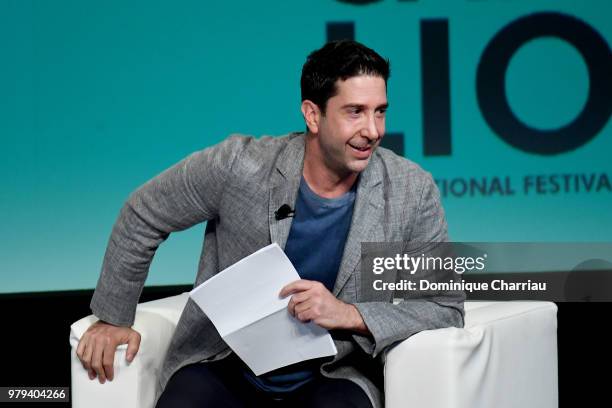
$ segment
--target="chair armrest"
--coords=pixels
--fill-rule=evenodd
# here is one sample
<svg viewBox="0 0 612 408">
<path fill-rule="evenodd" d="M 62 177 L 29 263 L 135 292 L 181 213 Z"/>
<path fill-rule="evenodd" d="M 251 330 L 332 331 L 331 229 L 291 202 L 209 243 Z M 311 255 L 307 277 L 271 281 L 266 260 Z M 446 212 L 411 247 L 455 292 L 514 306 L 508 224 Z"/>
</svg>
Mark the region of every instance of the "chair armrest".
<svg viewBox="0 0 612 408">
<path fill-rule="evenodd" d="M 141 342 L 139 350 L 132 363 L 128 364 L 126 360 L 127 345 L 120 345 L 116 351 L 114 364 L 115 375 L 113 381 L 101 384 L 96 380 L 89 380 L 87 372 L 82 366 L 76 355 L 76 349 L 79 340 L 88 327 L 99 319 L 91 315 L 77 321 L 71 326 L 70 339 L 71 348 L 72 400 L 72 408 L 111 408 L 149 408 L 153 406 L 158 384 L 158 378 L 162 363 L 178 321 L 188 299 L 188 292 L 183 294 L 138 305 L 133 328 L 141 334 Z"/>
<path fill-rule="evenodd" d="M 414 406 L 432 408 L 504 408 L 525 407 L 554 408 L 558 407 L 557 332 L 556 305 L 550 302 L 530 301 L 466 302 L 465 328 L 447 328 L 420 332 L 399 344 L 387 353 L 385 368 L 385 396 L 387 408 Z"/>
</svg>

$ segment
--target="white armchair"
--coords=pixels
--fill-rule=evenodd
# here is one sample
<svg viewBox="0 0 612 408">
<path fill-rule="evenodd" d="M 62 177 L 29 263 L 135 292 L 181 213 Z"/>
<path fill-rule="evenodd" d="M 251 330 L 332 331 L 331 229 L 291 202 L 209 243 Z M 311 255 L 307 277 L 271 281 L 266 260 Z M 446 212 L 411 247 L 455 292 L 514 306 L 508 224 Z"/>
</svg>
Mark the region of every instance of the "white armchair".
<svg viewBox="0 0 612 408">
<path fill-rule="evenodd" d="M 427 408 L 556 408 L 558 403 L 557 358 L 557 308 L 554 303 L 537 301 L 504 301 L 500 302 L 465 302 L 466 322 L 464 329 L 451 328 L 423 331 L 402 342 L 388 353 L 385 369 L 385 388 L 386 408 L 416 407 Z M 127 366 L 125 358 L 126 346 L 120 346 L 115 356 L 115 380 L 102 384 L 90 380 L 75 354 L 79 338 L 96 319 L 92 314 L 72 324 L 70 334 L 73 408 L 123 408 L 153 408 L 157 377 L 174 329 L 188 298 L 188 293 L 138 305 L 134 328 L 142 334 L 140 350 L 132 363 Z"/>
</svg>

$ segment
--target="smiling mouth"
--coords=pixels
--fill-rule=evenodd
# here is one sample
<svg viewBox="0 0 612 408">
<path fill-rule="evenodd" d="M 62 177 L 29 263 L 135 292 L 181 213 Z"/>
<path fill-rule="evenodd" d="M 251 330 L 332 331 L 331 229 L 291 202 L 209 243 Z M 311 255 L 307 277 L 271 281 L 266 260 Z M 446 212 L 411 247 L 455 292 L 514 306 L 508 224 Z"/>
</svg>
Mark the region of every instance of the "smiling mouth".
<svg viewBox="0 0 612 408">
<path fill-rule="evenodd" d="M 363 152 L 367 151 L 371 149 L 371 147 L 370 145 L 360 146 L 356 146 L 352 144 L 349 143 L 349 147 L 350 146 L 355 149 Z"/>
</svg>

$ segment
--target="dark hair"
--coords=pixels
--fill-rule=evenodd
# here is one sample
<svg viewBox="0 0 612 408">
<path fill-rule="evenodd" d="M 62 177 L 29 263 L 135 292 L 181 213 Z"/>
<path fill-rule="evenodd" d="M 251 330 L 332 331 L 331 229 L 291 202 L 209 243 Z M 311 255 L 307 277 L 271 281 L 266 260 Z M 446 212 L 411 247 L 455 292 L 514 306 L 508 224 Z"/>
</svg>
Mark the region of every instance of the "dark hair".
<svg viewBox="0 0 612 408">
<path fill-rule="evenodd" d="M 354 76 L 367 75 L 383 77 L 386 84 L 390 74 L 390 64 L 388 59 L 383 59 L 378 53 L 358 42 L 350 40 L 341 40 L 327 43 L 321 48 L 312 52 L 308 57 L 302 69 L 301 82 L 301 95 L 302 101 L 307 99 L 313 102 L 325 113 L 327 100 L 337 94 L 336 82 L 338 79 L 345 80 Z"/>
</svg>

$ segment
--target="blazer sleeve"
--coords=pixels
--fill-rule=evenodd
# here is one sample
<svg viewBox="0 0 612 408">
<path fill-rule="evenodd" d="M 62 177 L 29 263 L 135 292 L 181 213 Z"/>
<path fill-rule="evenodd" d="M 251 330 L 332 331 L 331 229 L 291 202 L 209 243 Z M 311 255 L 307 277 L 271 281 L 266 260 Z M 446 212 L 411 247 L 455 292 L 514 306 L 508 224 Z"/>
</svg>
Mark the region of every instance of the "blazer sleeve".
<svg viewBox="0 0 612 408">
<path fill-rule="evenodd" d="M 131 194 L 123 206 L 115 223 L 107 246 L 99 279 L 90 304 L 91 309 L 95 316 L 102 320 L 116 325 L 131 326 L 134 322 L 136 307 L 148 273 L 150 264 L 159 245 L 166 240 L 171 232 L 184 230 L 199 223 L 215 218 L 236 157 L 249 139 L 237 136 L 233 136 L 214 146 L 192 154 L 144 184 Z"/>
<path fill-rule="evenodd" d="M 359 334 L 353 334 L 354 339 L 363 351 L 374 357 L 390 346 L 404 340 L 421 331 L 447 327 L 464 327 L 464 311 L 463 304 L 466 296 L 463 291 L 438 292 L 435 296 L 423 298 L 403 299 L 397 304 L 385 302 L 364 302 L 355 304 L 371 334 L 367 336 Z M 448 238 L 447 233 L 447 226 L 437 187 L 428 172 L 421 191 L 415 224 L 411 228 L 405 241 L 421 243 L 447 242 Z"/>
</svg>

